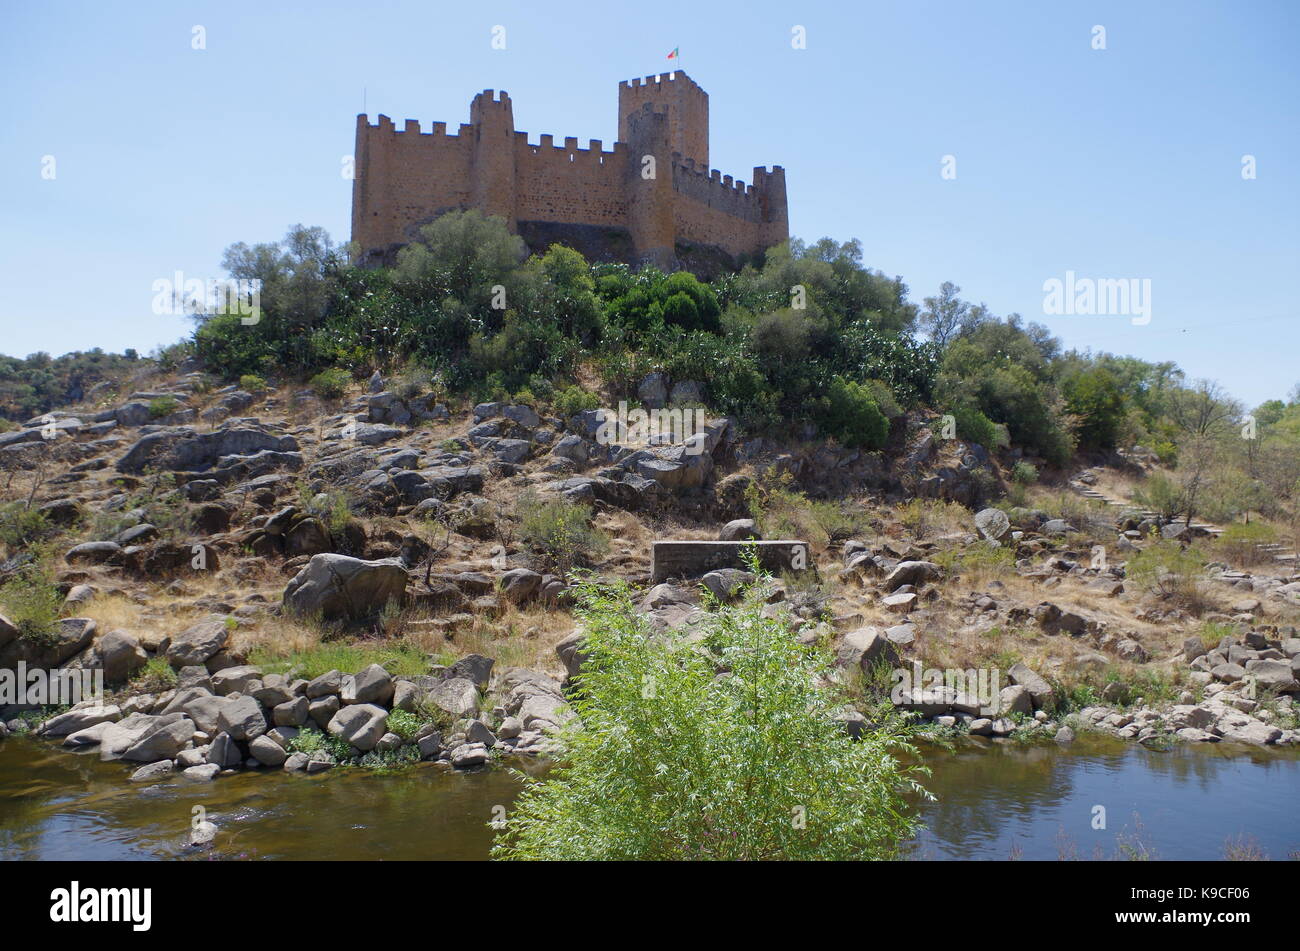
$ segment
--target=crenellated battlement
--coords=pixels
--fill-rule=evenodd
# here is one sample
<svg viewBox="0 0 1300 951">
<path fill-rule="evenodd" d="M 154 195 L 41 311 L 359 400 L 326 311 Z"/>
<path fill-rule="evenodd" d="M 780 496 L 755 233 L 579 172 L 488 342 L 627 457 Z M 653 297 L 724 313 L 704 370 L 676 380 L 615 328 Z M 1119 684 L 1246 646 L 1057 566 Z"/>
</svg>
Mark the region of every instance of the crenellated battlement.
<svg viewBox="0 0 1300 951">
<path fill-rule="evenodd" d="M 733 257 L 758 253 L 788 237 L 784 169 L 755 166 L 750 183 L 708 166 L 708 94 L 680 70 L 619 82 L 619 137 L 608 150 L 602 140 L 588 139 L 582 148 L 577 137 L 541 134 L 531 143 L 528 132 L 514 129 L 512 101 L 506 91 L 486 89 L 471 98 L 469 120 L 450 133 L 445 122 L 433 122 L 425 132 L 417 119 L 405 119 L 400 129 L 387 115 L 357 117 L 356 175 L 353 194 L 353 238 L 370 260 L 384 260 L 416 236 L 421 225 L 448 211 L 473 207 L 505 219 L 512 229 L 543 245 L 551 240 L 580 241 L 584 252 L 604 259 L 653 260 L 671 268 L 676 248 L 683 244 L 714 247 Z M 654 177 L 647 177 L 647 155 L 656 158 Z"/>
</svg>

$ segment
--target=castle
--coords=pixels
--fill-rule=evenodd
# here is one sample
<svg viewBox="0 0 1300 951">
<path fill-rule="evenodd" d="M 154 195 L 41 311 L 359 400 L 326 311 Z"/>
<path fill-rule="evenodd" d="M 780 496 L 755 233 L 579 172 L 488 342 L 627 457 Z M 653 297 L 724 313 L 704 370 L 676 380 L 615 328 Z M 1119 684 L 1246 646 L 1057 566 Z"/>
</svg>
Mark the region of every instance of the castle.
<svg viewBox="0 0 1300 951">
<path fill-rule="evenodd" d="M 589 259 L 652 263 L 667 269 L 690 262 L 708 271 L 758 253 L 789 238 L 784 168 L 754 167 L 751 185 L 709 169 L 708 94 L 682 71 L 619 82 L 618 140 L 610 152 L 596 139 L 584 150 L 572 136 L 555 145 L 552 135 L 541 135 L 539 144 L 529 144 L 528 133 L 515 130 L 510 96 L 488 89 L 472 98 L 469 121 L 453 136 L 442 122 L 434 122 L 430 133 L 421 133 L 419 121 L 407 119 L 401 131 L 383 114 L 372 127 L 364 114 L 357 117 L 351 234 L 366 264 L 391 263 L 398 249 L 416 237 L 420 227 L 448 210 L 474 209 L 503 218 L 534 252 L 560 242 L 583 252 Z"/>
</svg>

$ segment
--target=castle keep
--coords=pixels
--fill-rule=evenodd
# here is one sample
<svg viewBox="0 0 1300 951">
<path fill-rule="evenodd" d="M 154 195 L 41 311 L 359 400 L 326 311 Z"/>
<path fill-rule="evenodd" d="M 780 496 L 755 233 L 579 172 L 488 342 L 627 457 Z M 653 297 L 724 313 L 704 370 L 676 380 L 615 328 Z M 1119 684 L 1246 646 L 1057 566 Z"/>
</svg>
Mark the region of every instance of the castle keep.
<svg viewBox="0 0 1300 951">
<path fill-rule="evenodd" d="M 471 208 L 502 218 L 535 252 L 559 241 L 594 259 L 654 263 L 667 269 L 685 258 L 719 260 L 757 253 L 789 237 L 785 181 L 782 166 L 755 167 L 750 185 L 709 168 L 708 95 L 682 71 L 620 82 L 618 104 L 618 140 L 609 152 L 598 139 L 583 150 L 572 136 L 557 147 L 551 135 L 541 135 L 539 144 L 528 143 L 528 133 L 515 130 L 510 97 L 486 90 L 472 99 L 469 122 L 450 135 L 444 122 L 434 122 L 430 133 L 421 132 L 418 120 L 407 119 L 402 130 L 383 114 L 372 127 L 364 114 L 357 117 L 351 234 L 367 263 L 392 262 L 397 249 L 417 236 L 419 228 L 444 212 Z"/>
</svg>

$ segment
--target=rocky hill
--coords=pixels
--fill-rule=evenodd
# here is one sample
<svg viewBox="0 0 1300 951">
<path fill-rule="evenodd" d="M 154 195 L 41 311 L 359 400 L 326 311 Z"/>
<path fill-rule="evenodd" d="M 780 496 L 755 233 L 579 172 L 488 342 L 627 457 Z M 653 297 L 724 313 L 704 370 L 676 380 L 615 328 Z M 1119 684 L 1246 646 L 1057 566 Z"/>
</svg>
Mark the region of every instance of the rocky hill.
<svg viewBox="0 0 1300 951">
<path fill-rule="evenodd" d="M 846 449 L 826 440 L 783 445 L 748 435 L 734 418 L 708 418 L 695 436 L 638 443 L 602 434 L 599 409 L 559 417 L 549 405 L 456 402 L 388 383 L 379 373 L 332 399 L 292 385 L 255 392 L 218 386 L 195 366 L 135 376 L 132 391 L 44 414 L 1 436 L 5 559 L 0 566 L 0 668 L 103 672 L 107 695 L 74 706 L 11 702 L 0 712 L 6 733 L 33 728 L 70 746 L 98 744 L 103 757 L 141 765 L 139 780 L 181 769 L 203 780 L 235 767 L 321 770 L 334 765 L 436 759 L 466 769 L 505 753 L 546 753 L 549 734 L 569 717 L 565 694 L 583 661 L 572 586 L 585 576 L 633 585 L 650 630 L 688 636 L 694 619 L 753 579 L 740 560 L 651 585 L 651 544 L 662 539 L 794 538 L 811 546 L 811 565 L 781 574 L 769 610 L 789 616 L 792 634 L 831 650 L 847 694 L 846 729 L 869 724 L 883 702 L 917 714 L 929 733 L 1022 738 L 1100 729 L 1147 743 L 1231 741 L 1264 745 L 1300 743 L 1295 696 L 1300 690 L 1300 579 L 1292 562 L 1233 560 L 1214 540 L 1145 513 L 1083 497 L 1066 477 L 1013 490 L 1012 467 L 1027 457 L 941 436 L 934 414 L 916 410 L 893 419 L 885 452 Z M 650 408 L 690 392 L 690 382 L 649 378 L 641 384 Z M 994 671 L 991 699 L 942 673 Z M 940 671 L 940 679 L 891 690 L 890 671 Z"/>
</svg>

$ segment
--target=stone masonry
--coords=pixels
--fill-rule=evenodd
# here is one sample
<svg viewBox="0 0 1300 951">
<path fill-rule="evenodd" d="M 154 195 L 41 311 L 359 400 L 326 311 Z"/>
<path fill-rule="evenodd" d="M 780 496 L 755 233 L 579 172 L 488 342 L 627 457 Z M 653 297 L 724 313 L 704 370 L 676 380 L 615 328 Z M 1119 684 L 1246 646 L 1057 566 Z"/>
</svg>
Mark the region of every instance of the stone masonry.
<svg viewBox="0 0 1300 951">
<path fill-rule="evenodd" d="M 783 167 L 754 167 L 751 185 L 708 167 L 708 95 L 682 71 L 619 83 L 618 140 L 610 152 L 596 139 L 584 149 L 570 136 L 559 147 L 548 133 L 531 145 L 526 132 L 515 130 L 510 96 L 487 89 L 472 99 L 469 122 L 450 135 L 444 122 L 433 122 L 430 132 L 422 132 L 418 120 L 407 119 L 402 130 L 382 114 L 375 125 L 359 114 L 356 129 L 356 175 L 353 186 L 352 235 L 368 264 L 391 263 L 397 250 L 417 236 L 419 228 L 447 211 L 472 208 L 502 218 L 536 252 L 558 241 L 594 258 L 675 267 L 682 257 L 700 250 L 732 261 L 756 254 L 789 238 L 785 178 Z"/>
</svg>

